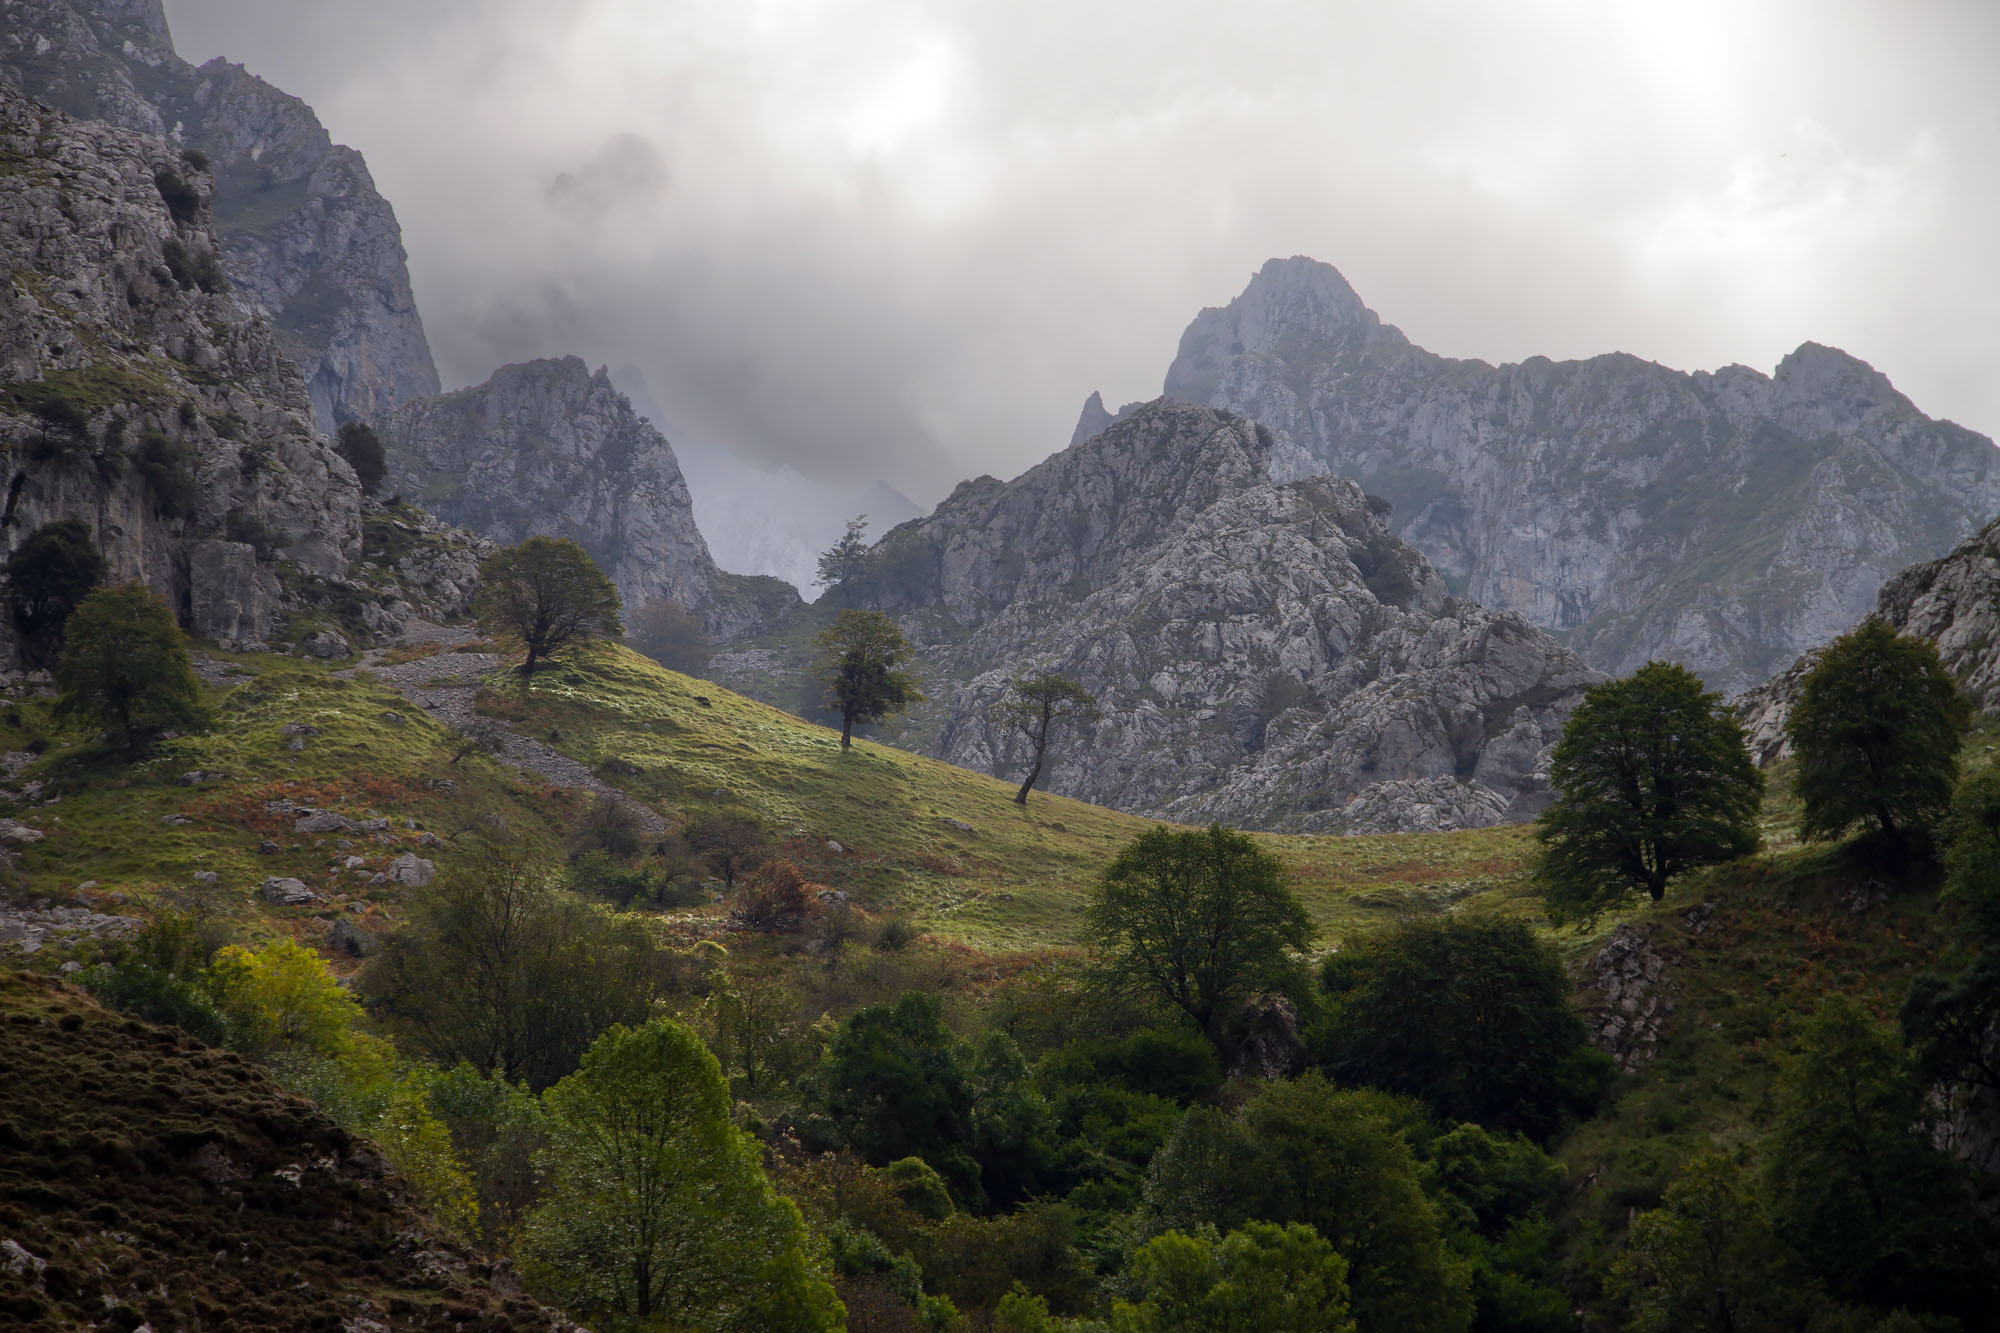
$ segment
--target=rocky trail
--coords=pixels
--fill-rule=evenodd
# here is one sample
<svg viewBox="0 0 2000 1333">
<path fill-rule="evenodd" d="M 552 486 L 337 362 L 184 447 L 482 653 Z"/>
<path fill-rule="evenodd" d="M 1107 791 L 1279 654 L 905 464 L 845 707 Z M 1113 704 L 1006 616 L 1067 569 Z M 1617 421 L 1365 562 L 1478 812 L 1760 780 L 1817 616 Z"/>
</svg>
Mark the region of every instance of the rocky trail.
<svg viewBox="0 0 2000 1333">
<path fill-rule="evenodd" d="M 349 677 L 363 669 L 449 728 L 469 738 L 485 739 L 487 752 L 500 761 L 542 777 L 557 787 L 585 790 L 609 797 L 630 813 L 649 834 L 665 834 L 672 827 L 656 810 L 599 778 L 587 766 L 564 755 L 543 742 L 520 735 L 497 720 L 476 714 L 473 704 L 484 677 L 508 664 L 503 654 L 463 650 L 476 636 L 469 630 L 413 621 L 395 645 L 365 650 L 356 666 L 334 674 Z M 382 660 L 393 648 L 435 643 L 442 648 L 433 655 L 389 665 Z"/>
</svg>

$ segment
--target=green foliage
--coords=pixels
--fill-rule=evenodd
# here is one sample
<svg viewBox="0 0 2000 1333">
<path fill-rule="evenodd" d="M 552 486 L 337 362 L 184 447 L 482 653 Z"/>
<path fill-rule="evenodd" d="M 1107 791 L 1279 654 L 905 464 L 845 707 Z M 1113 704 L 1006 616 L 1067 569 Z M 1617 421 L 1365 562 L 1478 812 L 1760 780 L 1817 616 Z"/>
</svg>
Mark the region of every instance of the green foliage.
<svg viewBox="0 0 2000 1333">
<path fill-rule="evenodd" d="M 338 428 L 335 449 L 353 469 L 364 495 L 374 495 L 386 475 L 387 467 L 386 453 L 380 438 L 369 425 L 359 422 L 349 422 Z"/>
<path fill-rule="evenodd" d="M 761 865 L 769 855 L 771 838 L 761 821 L 748 815 L 719 812 L 701 816 L 689 822 L 683 832 L 687 846 L 705 861 L 711 872 L 723 878 L 726 887 L 733 888 L 738 876 Z"/>
<path fill-rule="evenodd" d="M 597 636 L 613 637 L 621 633 L 619 596 L 611 582 L 577 543 L 565 538 L 536 537 L 497 552 L 482 564 L 474 612 L 484 632 L 520 643 L 527 654 L 520 673 L 530 677 L 540 661 L 568 645 Z"/>
<path fill-rule="evenodd" d="M 202 702 L 184 637 L 164 602 L 140 582 L 95 590 L 82 600 L 64 626 L 67 643 L 54 669 L 57 717 L 78 719 L 111 729 L 121 745 L 128 747 L 170 728 L 186 732 L 201 731 L 212 724 L 212 716 Z"/>
<path fill-rule="evenodd" d="M 1973 1206 L 1964 1167 L 1931 1141 L 1925 1085 L 1914 1077 L 1894 1031 L 1876 1022 L 1852 997 L 1836 993 L 1823 1000 L 1780 1080 L 1781 1111 L 1766 1156 L 1766 1184 L 1773 1225 L 1838 1298 L 1960 1316 L 1991 1309 L 2000 1289 L 1992 1263 L 1990 1229 Z"/>
<path fill-rule="evenodd" d="M 1827 647 L 1802 684 L 1800 698 L 1787 719 L 1787 733 L 1798 761 L 1797 792 L 1803 807 L 1800 833 L 1810 839 L 1837 839 L 1859 824 L 1894 840 L 1932 829 L 1948 812 L 1957 775 L 1957 757 L 1971 710 L 1928 642 L 1899 634 L 1873 615 Z"/>
<path fill-rule="evenodd" d="M 954 1206 L 948 1187 L 936 1171 L 920 1158 L 908 1157 L 889 1163 L 883 1170 L 884 1175 L 892 1184 L 899 1199 L 919 1216 L 931 1221 L 941 1221 L 953 1212 Z"/>
<path fill-rule="evenodd" d="M 363 969 L 358 988 L 388 1028 L 428 1058 L 450 1065 L 461 1061 L 542 1088 L 567 1073 L 598 1034 L 614 1024 L 642 1021 L 670 982 L 667 961 L 640 919 L 612 915 L 554 887 L 548 863 L 522 849 L 504 848 L 461 859 L 427 888 L 412 893 L 404 922 Z"/>
<path fill-rule="evenodd" d="M 1711 1151 L 1690 1161 L 1656 1207 L 1635 1219 L 1612 1273 L 1612 1291 L 1627 1309 L 1634 1333 L 1730 1333 L 1736 1330 L 1802 1328 L 1815 1304 L 1808 1280 L 1777 1237 L 1759 1200 L 1730 1160 Z"/>
<path fill-rule="evenodd" d="M 1282 865 L 1246 836 L 1215 825 L 1205 830 L 1152 829 L 1126 847 L 1104 874 L 1089 909 L 1089 935 L 1101 954 L 1103 979 L 1112 990 L 1188 1018 L 1218 1048 L 1235 1007 L 1257 990 L 1286 982 L 1293 971 L 1285 949 L 1303 950 L 1312 940 L 1304 909 L 1286 884 Z"/>
<path fill-rule="evenodd" d="M 217 254 L 211 247 L 204 246 L 192 252 L 176 238 L 169 238 L 162 244 L 163 259 L 177 285 L 186 291 L 199 290 L 213 294 L 229 291 L 227 278 Z"/>
<path fill-rule="evenodd" d="M 196 983 L 129 957 L 87 968 L 80 977 L 83 983 L 102 1004 L 147 1021 L 177 1027 L 207 1044 L 219 1046 L 228 1043 L 229 1024 L 206 992 Z"/>
<path fill-rule="evenodd" d="M 625 637 L 627 645 L 669 669 L 697 676 L 706 671 L 714 650 L 698 618 L 692 615 L 676 599 L 654 598 L 644 603 L 630 618 Z"/>
<path fill-rule="evenodd" d="M 842 717 L 841 747 L 850 748 L 854 724 L 882 719 L 924 699 L 918 678 L 906 669 L 916 653 L 892 620 L 878 611 L 843 610 L 833 623 L 815 637 L 811 673 L 824 686 L 826 703 Z"/>
<path fill-rule="evenodd" d="M 155 173 L 154 184 L 175 223 L 185 227 L 199 220 L 203 200 L 199 191 L 170 169 L 163 169 Z"/>
<path fill-rule="evenodd" d="M 186 517 L 195 513 L 200 497 L 200 487 L 196 472 L 200 457 L 193 446 L 154 428 L 142 432 L 139 446 L 133 457 L 133 464 L 150 489 L 156 511 L 167 516 Z"/>
<path fill-rule="evenodd" d="M 851 586 L 865 566 L 868 544 L 864 535 L 867 527 L 867 515 L 860 515 L 848 521 L 842 536 L 818 558 L 816 583 L 822 588 L 834 591 L 843 607 L 851 606 Z"/>
<path fill-rule="evenodd" d="M 1749 758 L 1740 722 L 1719 694 L 1703 691 L 1699 677 L 1674 663 L 1650 662 L 1629 677 L 1592 687 L 1571 717 L 1551 757 L 1551 783 L 1558 795 L 1539 821 L 1538 836 L 1545 849 L 1541 871 L 1548 913 L 1558 921 L 1593 916 L 1642 892 L 1659 902 L 1670 880 L 1686 870 L 1748 854 L 1758 846 L 1756 823 L 1764 780 Z"/>
<path fill-rule="evenodd" d="M 1045 670 L 1009 683 L 1009 691 L 997 708 L 1000 719 L 1026 736 L 1034 754 L 1030 769 L 1015 798 L 1017 804 L 1026 805 L 1028 793 L 1039 778 L 1053 734 L 1063 725 L 1096 721 L 1103 716 L 1094 697 L 1082 685 L 1066 677 Z"/>
<path fill-rule="evenodd" d="M 1111 1327 L 1117 1333 L 1354 1333 L 1357 1324 L 1349 1311 L 1346 1262 L 1311 1227 L 1297 1223 L 1281 1226 L 1252 1221 L 1217 1241 L 1212 1230 L 1159 1235 L 1140 1247 L 1126 1273 L 1139 1299 L 1114 1305 Z"/>
<path fill-rule="evenodd" d="M 72 517 L 38 527 L 7 558 L 4 568 L 8 613 L 19 639 L 24 662 L 31 668 L 46 669 L 56 661 L 64 644 L 63 626 L 83 599 L 104 580 L 108 570 L 89 525 Z"/>
<path fill-rule="evenodd" d="M 228 1021 L 232 1045 L 251 1053 L 268 1054 L 282 1050 L 299 1050 L 336 1056 L 346 1048 L 362 1011 L 358 1002 L 341 986 L 318 954 L 287 938 L 255 950 L 225 945 L 203 973 L 203 986 Z"/>
<path fill-rule="evenodd" d="M 815 1097 L 842 1137 L 866 1161 L 879 1166 L 905 1157 L 920 1157 L 944 1179 L 957 1199 L 971 1207 L 981 1202 L 977 1165 L 968 1150 L 973 1140 L 973 1088 L 959 1040 L 944 1026 L 941 1008 L 933 997 L 912 991 L 892 1005 L 869 1006 L 856 1012 L 834 1035 L 814 1082 Z"/>
<path fill-rule="evenodd" d="M 522 1249 L 533 1271 L 580 1316 L 718 1329 L 819 1330 L 845 1327 L 842 1306 L 808 1254 L 806 1229 L 796 1206 L 776 1194 L 762 1171 L 753 1141 L 730 1123 L 728 1094 L 718 1065 L 691 1030 L 670 1020 L 657 1019 L 637 1029 L 612 1027 L 585 1052 L 580 1068 L 544 1094 L 550 1143 L 541 1160 L 548 1188 L 523 1230 Z"/>
<path fill-rule="evenodd" d="M 1296 1080 L 1266 1086 L 1235 1116 L 1200 1108 L 1190 1111 L 1149 1169 L 1143 1208 L 1134 1226 L 1140 1238 L 1201 1227 L 1232 1229 L 1254 1219 L 1279 1224 L 1303 1223 L 1323 1235 L 1347 1262 L 1355 1321 L 1366 1329 L 1462 1330 L 1472 1314 L 1467 1272 L 1446 1253 L 1437 1216 L 1419 1181 L 1417 1164 L 1378 1094 L 1338 1090 L 1315 1071 Z"/>
<path fill-rule="evenodd" d="M 429 1105 L 423 1079 L 406 1079 L 395 1088 L 380 1119 L 370 1129 L 389 1164 L 403 1177 L 421 1207 L 459 1236 L 470 1238 L 478 1234 L 479 1220 L 478 1191 L 455 1150 L 448 1130 Z"/>
<path fill-rule="evenodd" d="M 1328 1070 L 1341 1082 L 1362 1083 L 1424 1100 L 1444 1123 L 1469 1121 L 1548 1139 L 1573 1107 L 1564 1074 L 1586 1048 L 1583 1026 L 1570 1005 L 1571 982 L 1551 947 L 1520 921 L 1456 917 L 1410 922 L 1342 957 L 1324 974 L 1338 985 Z"/>
</svg>

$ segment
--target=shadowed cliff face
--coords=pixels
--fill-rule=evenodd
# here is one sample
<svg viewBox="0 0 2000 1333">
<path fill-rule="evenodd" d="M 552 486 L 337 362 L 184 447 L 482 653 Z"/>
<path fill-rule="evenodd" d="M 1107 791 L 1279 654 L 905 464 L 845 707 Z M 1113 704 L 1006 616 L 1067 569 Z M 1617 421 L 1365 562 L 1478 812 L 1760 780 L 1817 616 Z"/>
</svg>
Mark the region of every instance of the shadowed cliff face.
<svg viewBox="0 0 2000 1333">
<path fill-rule="evenodd" d="M 1622 673 L 1653 657 L 1684 661 L 1720 689 L 1741 689 L 1853 623 L 1895 569 L 1940 553 L 2000 510 L 2000 456 L 1984 436 L 1923 416 L 1871 367 L 1836 350 L 1806 343 L 1768 376 L 1739 366 L 1688 375 L 1620 354 L 1561 364 L 1540 358 L 1501 367 L 1434 356 L 1381 322 L 1331 266 L 1297 258 L 1270 261 L 1228 307 L 1202 311 L 1187 329 L 1164 386 L 1168 396 L 1242 413 L 1272 429 L 1274 479 L 1334 473 L 1394 502 L 1393 528 L 1425 553 L 1457 592 L 1557 633 L 1598 668 Z"/>
<path fill-rule="evenodd" d="M 439 382 L 412 294 L 395 212 L 376 191 L 360 154 L 333 143 L 308 106 L 221 59 L 197 68 L 175 55 L 160 0 L 15 0 L 0 31 L 0 81 L 62 111 L 158 137 L 205 154 L 215 172 L 214 216 L 225 268 L 240 302 L 272 319 L 284 350 L 301 368 L 318 426 L 328 433 L 344 422 L 377 417 L 410 398 L 438 392 Z"/>
</svg>

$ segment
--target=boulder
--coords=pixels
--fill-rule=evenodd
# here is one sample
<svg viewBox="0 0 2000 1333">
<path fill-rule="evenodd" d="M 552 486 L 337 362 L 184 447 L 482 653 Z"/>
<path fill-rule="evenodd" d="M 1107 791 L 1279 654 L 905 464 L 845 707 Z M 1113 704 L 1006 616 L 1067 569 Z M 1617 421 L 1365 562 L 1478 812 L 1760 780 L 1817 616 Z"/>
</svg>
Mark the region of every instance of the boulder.
<svg viewBox="0 0 2000 1333">
<path fill-rule="evenodd" d="M 304 882 L 294 877 L 275 877 L 267 877 L 262 883 L 260 892 L 267 901 L 280 906 L 299 906 L 308 904 L 316 900 L 316 896 Z"/>
<path fill-rule="evenodd" d="M 336 952 L 342 952 L 357 958 L 367 957 L 379 948 L 379 941 L 373 934 L 343 918 L 334 922 L 328 933 L 327 947 Z"/>
<path fill-rule="evenodd" d="M 322 834 L 351 831 L 352 824 L 345 818 L 331 811 L 319 810 L 300 815 L 295 822 L 295 832 L 307 834 Z"/>
<path fill-rule="evenodd" d="M 435 877 L 434 862 L 407 852 L 393 859 L 386 873 L 389 881 L 407 887 L 423 887 L 429 885 Z"/>
</svg>

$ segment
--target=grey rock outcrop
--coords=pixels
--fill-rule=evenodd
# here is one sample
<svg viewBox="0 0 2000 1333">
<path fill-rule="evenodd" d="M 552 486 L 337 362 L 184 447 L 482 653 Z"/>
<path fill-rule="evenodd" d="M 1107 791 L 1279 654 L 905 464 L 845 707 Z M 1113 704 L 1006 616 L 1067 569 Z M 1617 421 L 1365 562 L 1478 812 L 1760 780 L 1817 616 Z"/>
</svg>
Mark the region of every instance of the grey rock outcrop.
<svg viewBox="0 0 2000 1333">
<path fill-rule="evenodd" d="M 1837 350 L 1806 343 L 1767 376 L 1742 366 L 1689 375 L 1621 354 L 1560 363 L 1541 358 L 1499 367 L 1429 354 L 1369 310 L 1332 266 L 1296 258 L 1270 261 L 1228 307 L 1205 310 L 1188 326 L 1164 385 L 1169 396 L 1245 414 L 1273 431 L 1272 478 L 1280 480 L 1333 472 L 1392 502 L 1395 531 L 1426 554 L 1456 592 L 1559 634 L 1594 666 L 1621 673 L 1657 656 L 1691 665 L 1715 688 L 1737 690 L 1762 680 L 1806 648 L 1842 632 L 1870 607 L 1889 573 L 1947 549 L 2000 510 L 2000 456 L 1986 437 L 1924 416 L 1871 367 Z"/>
<path fill-rule="evenodd" d="M 143 579 L 180 609 L 194 633 L 224 640 L 262 640 L 279 612 L 281 562 L 303 580 L 342 581 L 362 544 L 361 497 L 352 470 L 312 430 L 303 383 L 265 324 L 199 280 L 200 264 L 217 249 L 207 209 L 208 178 L 163 141 L 64 116 L 0 88 L 0 261 L 9 275 L 0 292 L 0 437 L 10 462 L 0 539 L 10 549 L 43 523 L 77 517 L 90 525 L 116 579 Z"/>
<path fill-rule="evenodd" d="M 244 304 L 274 321 L 283 350 L 300 366 L 320 430 L 379 415 L 411 398 L 438 392 L 438 378 L 411 291 L 399 225 L 357 152 L 334 144 L 308 105 L 219 58 L 197 68 L 175 54 L 161 0 L 8 0 L 0 28 L 0 83 L 78 117 L 101 120 L 205 154 L 215 173 L 215 213 L 224 269 Z"/>
<path fill-rule="evenodd" d="M 629 611 L 656 597 L 674 599 L 702 617 L 711 634 L 726 636 L 758 618 L 741 593 L 744 586 L 778 583 L 720 573 L 694 520 L 688 490 L 669 442 L 636 412 L 602 369 L 593 374 L 579 358 L 565 356 L 503 367 L 481 385 L 407 404 L 379 423 L 390 467 L 383 489 L 394 490 L 445 520 L 507 545 L 540 535 L 577 540 L 615 583 Z M 783 588 L 779 597 L 796 605 L 796 594 Z"/>
<path fill-rule="evenodd" d="M 1100 434 L 1118 421 L 1123 420 L 1145 404 L 1131 403 L 1123 405 L 1115 415 L 1105 407 L 1100 393 L 1094 390 L 1086 400 L 1070 441 L 1072 446 L 1082 443 Z"/>
<path fill-rule="evenodd" d="M 1005 484 L 987 477 L 961 485 L 930 517 L 901 526 L 875 547 L 857 590 L 862 601 L 900 616 L 918 644 L 931 701 L 913 715 L 909 740 L 954 763 L 1015 777 L 1026 768 L 1025 742 L 993 716 L 1011 675 L 1046 668 L 1077 679 L 1099 699 L 1104 719 L 1058 745 L 1043 775 L 1046 789 L 1158 817 L 1307 831 L 1460 827 L 1528 818 L 1546 802 L 1546 755 L 1583 688 L 1600 677 L 1518 616 L 1495 614 L 1455 598 L 1423 557 L 1391 533 L 1357 486 L 1330 478 L 1271 483 L 1272 435 L 1231 414 L 1160 400 Z"/>
</svg>

